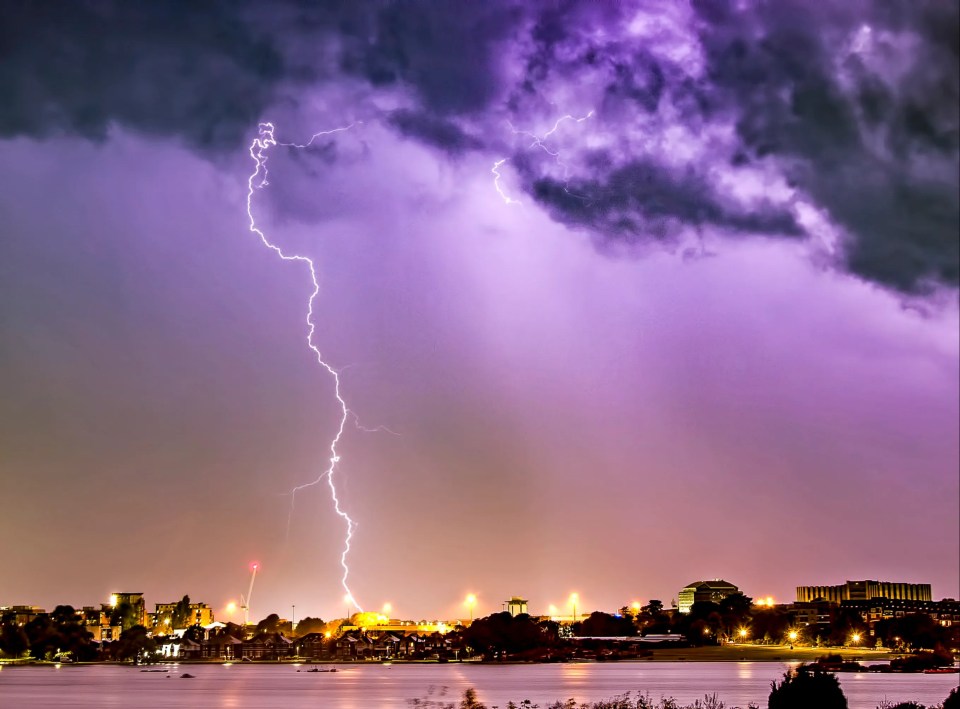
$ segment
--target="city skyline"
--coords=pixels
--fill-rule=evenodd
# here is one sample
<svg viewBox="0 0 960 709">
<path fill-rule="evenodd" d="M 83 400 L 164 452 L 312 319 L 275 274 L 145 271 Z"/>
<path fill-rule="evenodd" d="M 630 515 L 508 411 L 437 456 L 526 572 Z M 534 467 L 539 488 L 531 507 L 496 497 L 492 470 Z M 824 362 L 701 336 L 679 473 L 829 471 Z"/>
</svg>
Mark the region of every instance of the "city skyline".
<svg viewBox="0 0 960 709">
<path fill-rule="evenodd" d="M 466 620 L 507 610 L 512 602 L 522 600 L 523 608 L 532 615 L 570 618 L 576 615 L 585 616 L 594 611 L 613 613 L 622 608 L 638 608 L 658 600 L 664 608 L 684 611 L 683 591 L 702 583 L 721 582 L 723 587 L 745 595 L 759 608 L 803 602 L 810 603 L 819 597 L 815 591 L 834 604 L 842 599 L 859 598 L 854 591 L 852 596 L 849 587 L 859 588 L 865 599 L 891 588 L 890 600 L 913 599 L 924 601 L 953 601 L 957 599 L 937 593 L 929 584 L 899 581 L 893 582 L 874 579 L 856 582 L 847 580 L 842 583 L 797 586 L 795 594 L 785 597 L 751 593 L 721 578 L 697 580 L 666 595 L 645 597 L 636 594 L 623 596 L 611 606 L 593 605 L 589 595 L 584 596 L 577 590 L 550 596 L 559 603 L 512 595 L 497 601 L 482 589 L 468 592 L 458 600 L 446 605 L 446 614 L 428 612 L 407 616 L 389 600 L 366 607 L 366 612 L 392 619 Z M 207 608 L 216 615 L 216 621 L 244 624 L 244 615 L 249 615 L 249 622 L 254 624 L 266 615 L 253 604 L 245 608 L 244 594 L 240 593 L 223 602 L 210 602 L 186 592 L 161 602 L 155 600 L 150 592 L 136 592 L 146 603 L 147 613 L 152 605 L 173 607 L 184 594 L 195 604 Z M 47 612 L 60 605 L 67 605 L 77 608 L 117 606 L 117 597 L 131 595 L 128 591 L 113 589 L 103 601 L 75 603 L 60 597 L 45 605 L 32 602 L 6 602 L 0 598 L 0 608 L 31 607 Z M 326 620 L 348 617 L 362 611 L 345 596 L 341 600 L 341 615 L 336 612 L 312 615 L 308 612 L 296 615 L 296 603 L 288 604 L 289 614 L 282 608 L 265 609 L 267 614 L 278 613 L 282 619 L 295 621 L 307 617 L 321 617 Z M 694 596 L 686 600 L 688 609 Z M 917 590 L 904 591 L 906 586 Z M 248 593 L 254 588 L 251 582 Z"/>
<path fill-rule="evenodd" d="M 313 260 L 320 289 L 312 309 L 313 342 L 339 376 L 350 413 L 338 451 L 336 490 L 356 526 L 349 555 L 350 586 L 361 608 L 389 602 L 404 616 L 450 616 L 468 593 L 478 593 L 478 615 L 515 593 L 558 608 L 572 591 L 595 608 L 671 596 L 693 579 L 726 577 L 750 595 L 790 599 L 797 584 L 880 578 L 931 584 L 937 598 L 960 598 L 960 336 L 955 48 L 937 28 L 956 26 L 956 9 L 931 4 L 888 11 L 870 3 L 760 4 L 738 13 L 707 3 L 650 5 L 587 3 L 535 9 L 500 1 L 455 12 L 441 6 L 343 4 L 270 12 L 251 3 L 175 12 L 105 1 L 52 14 L 32 6 L 0 8 L 0 23 L 25 28 L 11 44 L 0 112 L 0 193 L 0 478 L 5 505 L 0 530 L 0 604 L 45 603 L 65 597 L 95 601 L 125 587 L 174 601 L 186 592 L 218 609 L 246 590 L 248 563 L 261 563 L 253 606 L 327 617 L 343 606 L 340 565 L 345 528 L 325 484 L 290 492 L 323 476 L 341 414 L 330 377 L 305 344 L 311 275 L 303 263 L 278 260 L 249 230 L 247 192 L 259 122 L 272 121 L 278 141 L 306 145 L 316 133 L 353 126 L 303 148 L 271 146 L 269 183 L 253 195 L 257 225 L 285 250 Z"/>
</svg>

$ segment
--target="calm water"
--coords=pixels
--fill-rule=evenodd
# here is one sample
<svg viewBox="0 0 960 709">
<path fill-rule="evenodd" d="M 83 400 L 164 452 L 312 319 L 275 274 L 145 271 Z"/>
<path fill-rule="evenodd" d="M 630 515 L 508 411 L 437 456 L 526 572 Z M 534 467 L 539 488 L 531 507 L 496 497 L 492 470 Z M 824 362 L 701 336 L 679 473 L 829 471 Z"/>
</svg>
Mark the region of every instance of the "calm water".
<svg viewBox="0 0 960 709">
<path fill-rule="evenodd" d="M 630 690 L 647 692 L 654 698 L 668 695 L 686 703 L 714 691 L 729 706 L 755 701 L 765 708 L 771 682 L 789 667 L 782 663 L 623 663 L 484 666 L 470 664 L 376 665 L 341 665 L 336 673 L 306 673 L 288 665 L 183 665 L 171 668 L 171 675 L 141 672 L 138 668 L 110 666 L 67 667 L 4 667 L 0 673 L 0 707 L 210 707 L 249 708 L 328 707 L 351 709 L 409 707 L 411 698 L 453 701 L 468 687 L 477 688 L 480 699 L 490 707 L 528 698 L 543 705 L 561 699 L 594 700 L 608 698 Z M 916 700 L 928 705 L 942 701 L 957 682 L 957 675 L 845 675 L 840 678 L 851 709 L 874 709 L 881 700 Z M 195 679 L 180 679 L 182 671 L 195 675 Z"/>
</svg>

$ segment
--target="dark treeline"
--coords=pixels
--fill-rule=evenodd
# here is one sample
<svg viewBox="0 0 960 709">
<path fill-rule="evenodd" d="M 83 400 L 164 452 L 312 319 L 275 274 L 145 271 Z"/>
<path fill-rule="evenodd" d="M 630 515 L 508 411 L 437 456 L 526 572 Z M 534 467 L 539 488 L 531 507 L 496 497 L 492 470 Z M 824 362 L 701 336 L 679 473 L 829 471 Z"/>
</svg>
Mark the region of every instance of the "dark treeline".
<svg viewBox="0 0 960 709">
<path fill-rule="evenodd" d="M 442 642 L 424 644 L 421 649 L 406 651 L 408 659 L 462 659 L 478 657 L 488 661 L 557 661 L 576 658 L 610 660 L 649 656 L 658 643 L 639 643 L 615 639 L 655 636 L 659 641 L 690 646 L 716 645 L 729 641 L 765 643 L 789 643 L 826 647 L 846 645 L 854 634 L 887 647 L 909 652 L 932 650 L 910 661 L 899 661 L 898 670 L 922 669 L 917 663 L 947 664 L 951 649 L 958 649 L 960 628 L 944 628 L 926 614 L 916 614 L 877 622 L 870 637 L 867 625 L 855 611 L 836 607 L 823 624 L 795 628 L 786 608 L 758 608 L 744 594 L 734 594 L 717 603 L 697 602 L 686 615 L 665 609 L 657 599 L 640 608 L 624 608 L 617 614 L 594 612 L 571 625 L 523 614 L 497 613 L 476 620 L 468 627 L 459 626 L 443 636 Z M 40 614 L 21 624 L 11 612 L 0 617 L 0 652 L 4 657 L 57 661 L 131 660 L 155 657 L 166 636 L 176 629 L 179 641 L 200 645 L 220 637 L 246 642 L 258 637 L 275 636 L 292 639 L 312 637 L 308 656 L 331 659 L 377 659 L 376 655 L 345 657 L 337 645 L 345 633 L 384 634 L 374 624 L 360 631 L 345 628 L 363 626 L 359 615 L 345 621 L 326 622 L 318 618 L 303 618 L 296 626 L 272 613 L 255 625 L 243 626 L 229 623 L 214 630 L 188 625 L 189 598 L 185 596 L 172 610 L 171 624 L 150 630 L 135 623 L 137 617 L 123 603 L 114 608 L 109 623 L 117 628 L 113 641 L 95 642 L 83 616 L 70 606 L 57 606 L 52 612 Z M 281 659 L 299 654 L 304 648 L 295 644 Z M 213 660 L 213 655 L 199 654 L 195 656 Z"/>
</svg>

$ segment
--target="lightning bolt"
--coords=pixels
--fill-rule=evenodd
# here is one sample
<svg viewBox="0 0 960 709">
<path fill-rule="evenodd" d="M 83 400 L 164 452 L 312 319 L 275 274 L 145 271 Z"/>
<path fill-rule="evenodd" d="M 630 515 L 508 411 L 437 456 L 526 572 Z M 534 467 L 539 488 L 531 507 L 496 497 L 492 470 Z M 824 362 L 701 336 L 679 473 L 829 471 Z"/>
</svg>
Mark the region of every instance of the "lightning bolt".
<svg viewBox="0 0 960 709">
<path fill-rule="evenodd" d="M 524 135 L 530 137 L 532 141 L 528 149 L 539 148 L 555 159 L 557 165 L 563 169 L 563 178 L 566 184 L 569 174 L 569 166 L 562 161 L 559 150 L 551 150 L 544 142 L 559 129 L 565 121 L 572 121 L 576 123 L 582 123 L 595 115 L 592 109 L 585 115 L 579 118 L 569 114 L 563 116 L 557 119 L 552 128 L 541 136 L 528 131 L 516 129 L 508 120 L 507 123 L 514 135 Z M 507 162 L 510 158 L 501 158 L 494 163 L 491 172 L 495 175 L 494 182 L 494 187 L 506 204 L 520 204 L 520 202 L 508 196 L 503 190 L 500 183 L 501 178 L 500 167 Z"/>
<path fill-rule="evenodd" d="M 282 260 L 306 264 L 313 286 L 307 305 L 306 321 L 307 327 L 306 340 L 318 363 L 333 379 L 335 397 L 341 412 L 338 428 L 329 445 L 330 455 L 326 469 L 314 480 L 295 487 L 291 490 L 291 517 L 296 492 L 316 485 L 326 478 L 336 513 L 346 523 L 346 531 L 340 563 L 343 570 L 341 584 L 349 601 L 362 611 L 356 602 L 348 584 L 349 568 L 347 561 L 356 524 L 341 506 L 334 479 L 340 457 L 337 447 L 343 435 L 348 419 L 352 414 L 341 392 L 341 383 L 338 371 L 325 361 L 319 349 L 314 343 L 315 325 L 313 321 L 313 306 L 320 289 L 316 268 L 312 258 L 299 254 L 288 254 L 271 241 L 257 225 L 253 212 L 253 200 L 255 192 L 268 186 L 267 152 L 277 145 L 299 149 L 308 148 L 317 138 L 350 130 L 355 124 L 316 133 L 305 143 L 279 143 L 275 137 L 275 129 L 272 123 L 265 122 L 258 125 L 258 135 L 250 145 L 249 153 L 255 164 L 254 171 L 249 175 L 246 206 L 250 232 L 256 235 L 264 246 L 271 250 Z"/>
<path fill-rule="evenodd" d="M 509 160 L 509 158 L 502 158 L 494 163 L 491 169 L 491 173 L 495 175 L 494 182 L 494 186 L 497 192 L 504 201 L 505 204 L 522 204 L 518 201 L 510 197 L 504 192 L 500 183 L 502 176 L 499 170 L 501 166 Z"/>
</svg>

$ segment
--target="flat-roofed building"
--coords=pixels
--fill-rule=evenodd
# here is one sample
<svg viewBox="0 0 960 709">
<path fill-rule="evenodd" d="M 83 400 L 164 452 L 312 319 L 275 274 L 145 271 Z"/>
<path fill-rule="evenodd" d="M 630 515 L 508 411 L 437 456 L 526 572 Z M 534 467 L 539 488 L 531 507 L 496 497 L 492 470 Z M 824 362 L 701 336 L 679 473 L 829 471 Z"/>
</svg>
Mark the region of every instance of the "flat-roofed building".
<svg viewBox="0 0 960 709">
<path fill-rule="evenodd" d="M 183 621 L 186 627 L 197 625 L 207 626 L 214 622 L 213 608 L 204 603 L 190 603 L 187 614 Z M 151 616 L 151 626 L 161 631 L 169 631 L 173 629 L 173 619 L 178 603 L 161 603 L 155 604 L 156 610 Z"/>
<path fill-rule="evenodd" d="M 900 618 L 908 615 L 919 614 L 924 614 L 929 616 L 938 624 L 944 627 L 951 627 L 960 624 L 960 603 L 952 599 L 944 599 L 938 602 L 917 600 L 891 600 L 883 597 L 879 597 L 871 600 L 855 600 L 845 601 L 840 604 L 842 608 L 854 610 L 872 627 L 877 621 Z"/>
<path fill-rule="evenodd" d="M 721 579 L 717 579 L 710 581 L 696 581 L 683 588 L 678 594 L 678 612 L 683 613 L 689 613 L 694 603 L 699 602 L 708 602 L 719 603 L 728 596 L 739 593 L 739 588 L 733 584 Z"/>
<path fill-rule="evenodd" d="M 37 606 L 27 605 L 14 605 L 12 606 L 0 606 L 0 617 L 7 617 L 11 619 L 13 623 L 19 626 L 25 625 L 36 618 L 38 616 L 47 613 L 43 608 Z"/>
<path fill-rule="evenodd" d="M 129 606 L 130 612 L 129 625 L 139 625 L 146 626 L 148 621 L 146 607 L 142 592 L 118 592 L 110 594 L 110 604 L 102 604 L 102 610 L 106 613 L 112 615 L 114 610 L 123 606 Z M 124 623 L 125 628 L 128 623 Z"/>
<path fill-rule="evenodd" d="M 507 609 L 511 616 L 515 616 L 528 613 L 527 600 L 517 596 L 513 596 L 509 600 L 505 602 Z"/>
<path fill-rule="evenodd" d="M 931 585 L 868 580 L 862 581 L 848 581 L 843 585 L 823 586 L 803 586 L 797 587 L 797 602 L 811 602 L 822 599 L 832 603 L 840 604 L 845 601 L 865 601 L 877 598 L 885 598 L 889 600 L 932 601 Z"/>
</svg>

